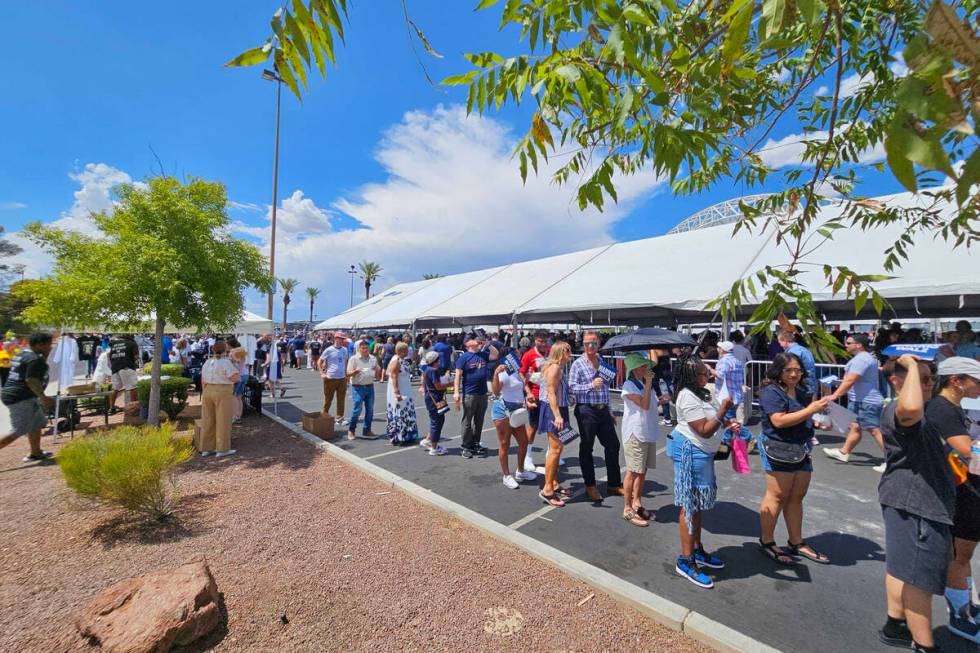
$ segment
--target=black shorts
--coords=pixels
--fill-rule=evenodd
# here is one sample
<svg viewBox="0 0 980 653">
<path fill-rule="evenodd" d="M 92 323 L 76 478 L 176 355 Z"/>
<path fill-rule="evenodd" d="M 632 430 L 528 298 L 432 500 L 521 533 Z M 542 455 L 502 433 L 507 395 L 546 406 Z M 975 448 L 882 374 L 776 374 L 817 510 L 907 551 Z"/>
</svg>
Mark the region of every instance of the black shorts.
<svg viewBox="0 0 980 653">
<path fill-rule="evenodd" d="M 975 542 L 980 542 L 980 483 L 974 482 L 972 478 L 957 487 L 956 507 L 952 532 L 954 537 Z"/>
<path fill-rule="evenodd" d="M 933 594 L 943 595 L 946 584 L 947 568 L 952 556 L 952 533 L 949 525 L 935 522 L 902 510 L 883 505 L 882 509 L 885 532 L 886 569 L 888 574 L 897 579 Z"/>
<path fill-rule="evenodd" d="M 540 401 L 532 407 L 528 407 L 529 423 L 534 429 L 537 429 L 538 424 L 540 416 Z"/>
</svg>

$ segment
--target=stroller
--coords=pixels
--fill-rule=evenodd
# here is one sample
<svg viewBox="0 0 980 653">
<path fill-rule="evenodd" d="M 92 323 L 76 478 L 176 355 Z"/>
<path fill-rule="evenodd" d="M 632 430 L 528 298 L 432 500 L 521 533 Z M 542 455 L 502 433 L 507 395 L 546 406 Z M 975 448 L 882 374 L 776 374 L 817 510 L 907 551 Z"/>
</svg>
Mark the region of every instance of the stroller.
<svg viewBox="0 0 980 653">
<path fill-rule="evenodd" d="M 189 359 L 185 369 L 185 374 L 191 378 L 197 392 L 202 393 L 201 374 L 206 356 L 205 352 L 201 351 L 192 351 L 189 355 Z"/>
</svg>

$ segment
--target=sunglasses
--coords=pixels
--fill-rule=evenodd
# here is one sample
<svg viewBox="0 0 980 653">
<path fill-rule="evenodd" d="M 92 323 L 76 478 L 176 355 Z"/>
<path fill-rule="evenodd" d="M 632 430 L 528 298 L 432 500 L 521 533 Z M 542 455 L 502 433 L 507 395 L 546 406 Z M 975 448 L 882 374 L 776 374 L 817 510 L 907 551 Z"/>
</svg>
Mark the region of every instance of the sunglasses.
<svg viewBox="0 0 980 653">
<path fill-rule="evenodd" d="M 598 342 L 593 341 L 591 342 L 584 342 L 582 346 L 587 347 L 592 348 L 600 346 Z"/>
<path fill-rule="evenodd" d="M 785 368 L 781 371 L 784 373 L 800 374 L 803 370 L 800 368 Z"/>
</svg>

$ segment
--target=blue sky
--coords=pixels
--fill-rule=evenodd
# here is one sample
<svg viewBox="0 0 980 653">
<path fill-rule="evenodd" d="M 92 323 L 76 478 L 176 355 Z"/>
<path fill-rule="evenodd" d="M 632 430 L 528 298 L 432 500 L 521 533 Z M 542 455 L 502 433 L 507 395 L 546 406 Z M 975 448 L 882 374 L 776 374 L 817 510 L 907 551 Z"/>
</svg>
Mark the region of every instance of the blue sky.
<svg viewBox="0 0 980 653">
<path fill-rule="evenodd" d="M 346 46 L 338 51 L 338 65 L 325 80 L 314 78 L 303 104 L 284 92 L 280 168 L 281 240 L 277 239 L 277 273 L 322 289 L 316 317 L 325 318 L 349 304 L 348 264 L 370 257 L 386 269 L 378 287 L 420 278 L 423 272 L 451 273 L 623 240 L 659 235 L 696 210 L 742 193 L 729 183 L 695 197 L 676 198 L 650 174 L 622 181 L 622 202 L 603 213 L 577 211 L 571 189 L 555 188 L 544 177 L 522 186 L 509 149 L 527 125 L 528 107 L 467 119 L 459 105 L 465 102 L 464 88 L 435 89 L 426 82 L 408 41 L 399 0 L 352 0 Z M 264 245 L 271 193 L 275 85 L 260 78 L 260 68 L 226 69 L 221 65 L 242 50 L 263 43 L 277 1 L 159 3 L 46 1 L 33 3 L 2 3 L 0 24 L 21 27 L 6 30 L 8 56 L 0 114 L 4 127 L 4 156 L 0 164 L 0 223 L 14 234 L 26 221 L 39 220 L 85 230 L 87 212 L 112 207 L 107 190 L 114 184 L 159 173 L 155 152 L 167 173 L 224 181 L 237 208 L 231 211 L 237 233 Z M 519 52 L 516 31 L 497 32 L 499 9 L 473 13 L 474 1 L 408 0 L 410 12 L 444 60 L 420 54 L 434 80 L 469 69 L 461 53 L 491 49 L 507 53 Z M 792 121 L 772 136 L 784 146 L 771 151 L 793 162 Z M 43 273 L 47 262 L 30 246 L 22 258 L 33 275 Z M 865 189 L 868 194 L 894 192 L 898 186 L 877 173 Z M 249 308 L 264 312 L 262 298 L 249 296 Z"/>
</svg>

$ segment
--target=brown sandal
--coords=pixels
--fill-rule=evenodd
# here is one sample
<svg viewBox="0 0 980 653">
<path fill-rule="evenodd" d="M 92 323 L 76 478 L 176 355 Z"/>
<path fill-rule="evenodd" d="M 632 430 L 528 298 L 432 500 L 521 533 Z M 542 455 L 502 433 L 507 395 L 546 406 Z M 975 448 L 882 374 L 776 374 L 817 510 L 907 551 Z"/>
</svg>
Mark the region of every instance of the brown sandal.
<svg viewBox="0 0 980 653">
<path fill-rule="evenodd" d="M 639 527 L 646 527 L 650 524 L 648 521 L 642 518 L 634 511 L 632 511 L 623 514 L 623 519 L 627 521 L 633 525 Z"/>
</svg>

